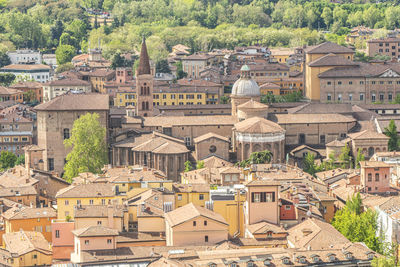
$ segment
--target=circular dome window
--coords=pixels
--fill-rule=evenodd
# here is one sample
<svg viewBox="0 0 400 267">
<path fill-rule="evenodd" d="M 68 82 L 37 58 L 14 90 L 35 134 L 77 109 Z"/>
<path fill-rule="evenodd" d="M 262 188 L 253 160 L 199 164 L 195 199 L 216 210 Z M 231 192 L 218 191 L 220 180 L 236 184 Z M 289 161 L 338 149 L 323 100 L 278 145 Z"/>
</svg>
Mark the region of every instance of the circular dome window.
<svg viewBox="0 0 400 267">
<path fill-rule="evenodd" d="M 210 154 L 211 153 L 215 153 L 217 149 L 215 145 L 211 145 L 209 149 Z"/>
</svg>

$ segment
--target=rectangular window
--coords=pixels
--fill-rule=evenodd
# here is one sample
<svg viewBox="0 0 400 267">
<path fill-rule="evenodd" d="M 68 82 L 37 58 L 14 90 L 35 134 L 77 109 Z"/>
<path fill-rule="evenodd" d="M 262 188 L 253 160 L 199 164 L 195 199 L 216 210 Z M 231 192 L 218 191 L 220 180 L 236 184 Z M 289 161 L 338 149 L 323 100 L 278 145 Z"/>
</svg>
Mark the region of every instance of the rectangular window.
<svg viewBox="0 0 400 267">
<path fill-rule="evenodd" d="M 354 95 L 350 94 L 349 95 L 349 100 L 352 101 L 352 96 Z"/>
<path fill-rule="evenodd" d="M 380 94 L 379 97 L 380 101 L 383 101 L 384 99 L 384 94 Z"/>
<path fill-rule="evenodd" d="M 97 225 L 102 225 L 102 221 L 97 221 Z"/>
<path fill-rule="evenodd" d="M 207 226 L 207 221 L 205 219 L 204 224 L 204 226 Z"/>
<path fill-rule="evenodd" d="M 53 171 L 54 169 L 54 158 L 48 158 L 48 167 L 49 171 Z"/>
<path fill-rule="evenodd" d="M 112 244 L 112 239 L 107 239 L 107 244 Z"/>
<path fill-rule="evenodd" d="M 102 205 L 105 205 L 106 204 L 106 200 L 104 199 L 101 200 Z"/>
<path fill-rule="evenodd" d="M 199 196 L 199 200 L 204 200 L 204 194 L 200 194 Z"/>
<path fill-rule="evenodd" d="M 360 98 L 359 96 L 360 101 L 363 101 L 364 99 L 364 94 L 362 93 L 360 93 Z"/>
<path fill-rule="evenodd" d="M 69 200 L 65 200 L 65 205 L 68 206 L 69 204 Z"/>
<path fill-rule="evenodd" d="M 372 182 L 372 175 L 370 172 L 368 175 L 368 182 Z"/>
<path fill-rule="evenodd" d="M 80 205 L 81 204 L 81 200 L 77 200 L 77 205 Z"/>
<path fill-rule="evenodd" d="M 207 234 L 205 237 L 205 242 L 209 242 L 207 241 L 209 240 Z"/>
<path fill-rule="evenodd" d="M 273 192 L 252 192 L 252 202 L 275 202 L 275 193 Z"/>
<path fill-rule="evenodd" d="M 60 231 L 59 230 L 55 230 L 55 236 L 56 238 L 60 238 Z"/>
<path fill-rule="evenodd" d="M 342 82 L 340 81 L 338 81 L 338 85 L 342 85 Z"/>
<path fill-rule="evenodd" d="M 329 81 L 328 80 L 327 85 L 331 85 L 331 82 Z"/>
<path fill-rule="evenodd" d="M 84 241 L 85 245 L 89 245 L 89 240 L 86 240 Z"/>
<path fill-rule="evenodd" d="M 342 99 L 342 94 L 338 94 L 338 101 L 341 101 Z"/>
<path fill-rule="evenodd" d="M 376 173 L 375 176 L 375 181 L 377 181 L 378 183 L 379 179 L 379 173 Z"/>
<path fill-rule="evenodd" d="M 94 202 L 91 198 L 89 201 L 90 206 L 91 204 L 92 206 Z"/>
<path fill-rule="evenodd" d="M 391 101 L 392 101 L 393 97 L 392 93 L 389 93 L 388 96 L 388 100 Z"/>
<path fill-rule="evenodd" d="M 68 128 L 64 128 L 63 132 L 64 140 L 67 139 L 69 139 L 70 135 L 69 130 Z"/>
<path fill-rule="evenodd" d="M 196 226 L 196 221 L 193 221 L 193 226 Z"/>
<path fill-rule="evenodd" d="M 178 200 L 182 200 L 182 194 L 178 194 L 178 198 L 177 196 Z"/>
<path fill-rule="evenodd" d="M 331 94 L 327 94 L 327 100 L 330 101 L 331 101 Z"/>
<path fill-rule="evenodd" d="M 325 144 L 326 143 L 326 139 L 325 135 L 320 135 L 320 144 Z"/>
</svg>

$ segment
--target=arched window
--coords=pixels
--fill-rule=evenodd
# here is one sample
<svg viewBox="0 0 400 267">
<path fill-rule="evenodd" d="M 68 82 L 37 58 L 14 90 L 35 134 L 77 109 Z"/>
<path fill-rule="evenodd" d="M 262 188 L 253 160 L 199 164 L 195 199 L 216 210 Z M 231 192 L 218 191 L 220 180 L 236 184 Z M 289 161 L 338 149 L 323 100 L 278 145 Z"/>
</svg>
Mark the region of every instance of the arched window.
<svg viewBox="0 0 400 267">
<path fill-rule="evenodd" d="M 143 95 L 143 87 L 141 87 L 140 90 L 140 95 Z"/>
<path fill-rule="evenodd" d="M 374 155 L 374 148 L 373 147 L 369 147 L 368 150 L 368 156 L 371 157 Z"/>
</svg>

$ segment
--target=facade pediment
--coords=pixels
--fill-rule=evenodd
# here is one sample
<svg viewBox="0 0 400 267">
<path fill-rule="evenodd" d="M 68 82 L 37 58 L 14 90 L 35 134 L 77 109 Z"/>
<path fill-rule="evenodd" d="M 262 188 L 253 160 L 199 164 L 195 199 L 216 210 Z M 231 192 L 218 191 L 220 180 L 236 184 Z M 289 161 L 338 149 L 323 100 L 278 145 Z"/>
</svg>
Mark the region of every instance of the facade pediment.
<svg viewBox="0 0 400 267">
<path fill-rule="evenodd" d="M 379 77 L 385 78 L 400 77 L 400 74 L 399 74 L 391 69 L 388 69 L 382 73 Z"/>
</svg>

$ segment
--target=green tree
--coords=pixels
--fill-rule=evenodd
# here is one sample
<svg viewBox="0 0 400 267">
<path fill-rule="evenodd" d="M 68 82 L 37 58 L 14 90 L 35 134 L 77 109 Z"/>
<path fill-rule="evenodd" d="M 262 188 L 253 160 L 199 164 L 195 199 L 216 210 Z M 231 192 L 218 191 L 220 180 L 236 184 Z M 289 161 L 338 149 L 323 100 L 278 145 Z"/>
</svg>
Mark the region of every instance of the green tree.
<svg viewBox="0 0 400 267">
<path fill-rule="evenodd" d="M 6 151 L 2 150 L 0 156 L 0 167 L 2 170 L 6 170 L 14 167 L 17 161 L 17 156 L 13 153 L 9 151 Z"/>
<path fill-rule="evenodd" d="M 321 16 L 327 28 L 329 28 L 333 21 L 333 14 L 331 8 L 327 7 L 325 7 L 322 12 Z"/>
<path fill-rule="evenodd" d="M 16 76 L 14 74 L 10 73 L 0 73 L 0 85 L 5 86 L 9 86 L 13 83 L 16 78 Z"/>
<path fill-rule="evenodd" d="M 307 153 L 303 160 L 303 167 L 304 171 L 314 176 L 318 169 L 318 168 L 315 162 L 315 158 L 314 154 L 310 153 Z"/>
<path fill-rule="evenodd" d="M 362 152 L 360 148 L 359 148 L 357 152 L 356 162 L 355 163 L 355 167 L 356 169 L 360 168 L 360 162 L 365 160 L 365 156 Z"/>
<path fill-rule="evenodd" d="M 346 168 L 350 167 L 351 163 L 350 162 L 350 149 L 348 145 L 347 144 L 342 148 L 341 153 L 339 156 L 339 161 L 341 162 L 342 168 Z"/>
<path fill-rule="evenodd" d="M 204 161 L 197 161 L 196 168 L 197 169 L 201 169 L 205 167 L 204 165 Z"/>
<path fill-rule="evenodd" d="M 382 256 L 374 258 L 371 262 L 371 266 L 374 267 L 391 267 L 396 266 L 394 257 L 389 257 Z"/>
<path fill-rule="evenodd" d="M 3 52 L 0 52 L 0 67 L 1 67 L 11 64 L 11 61 L 7 54 Z"/>
<path fill-rule="evenodd" d="M 397 131 L 397 127 L 394 120 L 390 120 L 388 127 L 384 128 L 384 134 L 389 137 L 388 146 L 388 150 L 391 151 L 397 151 L 399 148 L 399 139 Z"/>
<path fill-rule="evenodd" d="M 159 73 L 171 73 L 171 71 L 169 67 L 168 61 L 165 59 L 157 61 L 156 66 L 156 72 Z"/>
<path fill-rule="evenodd" d="M 23 97 L 24 101 L 29 102 L 30 102 L 30 103 L 35 101 L 36 99 L 36 95 L 34 91 L 33 90 L 29 90 L 25 92 L 24 91 Z"/>
<path fill-rule="evenodd" d="M 183 69 L 182 62 L 180 61 L 176 63 L 177 71 L 177 78 L 178 80 L 183 78 L 187 77 L 187 73 L 183 71 Z"/>
<path fill-rule="evenodd" d="M 56 50 L 56 56 L 57 64 L 60 65 L 71 62 L 72 58 L 76 55 L 76 51 L 74 47 L 70 45 L 59 45 Z"/>
<path fill-rule="evenodd" d="M 60 73 L 74 69 L 74 64 L 73 66 L 72 62 L 68 62 L 57 66 L 56 73 Z"/>
<path fill-rule="evenodd" d="M 269 163 L 271 160 L 273 156 L 272 152 L 269 151 L 269 150 L 266 150 L 258 152 L 253 152 L 251 153 L 249 158 L 236 163 L 236 165 L 237 165 L 243 168 L 248 166 L 252 164 L 258 164 Z"/>
<path fill-rule="evenodd" d="M 20 155 L 17 159 L 15 165 L 24 165 L 25 163 L 25 155 Z"/>
<path fill-rule="evenodd" d="M 227 96 L 224 95 L 220 97 L 220 103 L 223 104 L 228 104 L 230 102 L 230 98 Z"/>
<path fill-rule="evenodd" d="M 332 222 L 332 225 L 347 238 L 352 242 L 363 242 L 371 249 L 379 253 L 383 253 L 384 246 L 381 238 L 376 236 L 376 229 L 378 229 L 377 216 L 376 212 L 371 209 L 365 210 L 367 211 L 362 211 L 362 202 L 361 197 L 358 192 L 357 194 L 347 201 L 344 208 L 336 212 Z"/>
<path fill-rule="evenodd" d="M 184 172 L 188 172 L 192 170 L 193 168 L 191 163 L 189 160 L 184 163 L 184 168 L 185 166 Z"/>
<path fill-rule="evenodd" d="M 106 129 L 99 123 L 99 116 L 96 112 L 92 114 L 88 113 L 74 121 L 71 137 L 63 141 L 66 148 L 73 148 L 66 158 L 67 162 L 64 167 L 65 172 L 64 175 L 69 182 L 81 172 L 91 172 L 96 174 L 101 172 L 101 170 L 108 161 L 107 154 L 106 133 Z"/>
</svg>

